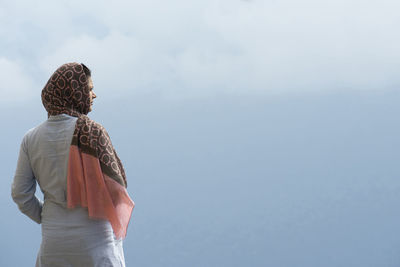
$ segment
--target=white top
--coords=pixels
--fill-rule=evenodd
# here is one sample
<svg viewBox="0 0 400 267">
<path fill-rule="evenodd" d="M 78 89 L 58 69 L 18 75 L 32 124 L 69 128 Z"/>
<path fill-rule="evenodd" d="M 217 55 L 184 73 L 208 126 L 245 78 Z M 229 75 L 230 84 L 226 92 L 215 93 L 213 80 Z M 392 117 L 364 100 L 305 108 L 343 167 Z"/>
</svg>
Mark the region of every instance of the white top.
<svg viewBox="0 0 400 267">
<path fill-rule="evenodd" d="M 42 225 L 42 241 L 35 266 L 83 266 L 87 267 L 94 266 L 125 266 L 122 244 L 122 240 L 116 240 L 110 223 L 105 220 L 93 220 L 88 217 L 87 209 L 81 208 L 67 209 L 66 191 L 67 187 L 67 170 L 69 150 L 77 118 L 64 114 L 52 116 L 44 122 L 26 133 L 21 144 L 17 167 L 12 187 L 12 197 L 21 211 L 34 221 Z M 44 204 L 35 195 L 37 181 L 44 196 Z"/>
</svg>

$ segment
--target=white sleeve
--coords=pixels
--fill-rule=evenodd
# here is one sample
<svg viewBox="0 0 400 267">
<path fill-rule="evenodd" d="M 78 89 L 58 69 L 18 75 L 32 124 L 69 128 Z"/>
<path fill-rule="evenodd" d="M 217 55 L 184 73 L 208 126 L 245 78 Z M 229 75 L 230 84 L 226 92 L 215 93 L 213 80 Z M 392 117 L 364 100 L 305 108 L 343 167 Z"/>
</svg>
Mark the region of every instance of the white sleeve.
<svg viewBox="0 0 400 267">
<path fill-rule="evenodd" d="M 19 207 L 20 211 L 39 224 L 41 223 L 41 214 L 43 203 L 35 196 L 36 188 L 36 180 L 33 173 L 30 163 L 26 148 L 26 135 L 21 144 L 17 166 L 12 186 L 11 194 L 14 201 Z"/>
</svg>

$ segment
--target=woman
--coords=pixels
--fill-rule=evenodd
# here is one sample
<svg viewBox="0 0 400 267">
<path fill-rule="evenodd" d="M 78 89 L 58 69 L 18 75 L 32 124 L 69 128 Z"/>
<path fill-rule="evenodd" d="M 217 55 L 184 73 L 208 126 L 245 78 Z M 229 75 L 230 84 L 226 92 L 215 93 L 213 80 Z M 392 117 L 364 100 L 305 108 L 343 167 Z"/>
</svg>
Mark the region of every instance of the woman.
<svg viewBox="0 0 400 267">
<path fill-rule="evenodd" d="M 21 144 L 17 167 L 12 187 L 12 196 L 21 211 L 33 220 L 42 225 L 42 241 L 35 266 L 125 266 L 122 244 L 134 205 L 126 190 L 127 183 L 123 166 L 112 145 L 109 136 L 103 127 L 86 116 L 91 110 L 95 95 L 90 71 L 84 64 L 68 63 L 58 68 L 51 77 L 42 91 L 42 101 L 49 118 L 44 122 L 26 133 Z M 36 181 L 44 195 L 43 203 L 35 197 Z"/>
</svg>

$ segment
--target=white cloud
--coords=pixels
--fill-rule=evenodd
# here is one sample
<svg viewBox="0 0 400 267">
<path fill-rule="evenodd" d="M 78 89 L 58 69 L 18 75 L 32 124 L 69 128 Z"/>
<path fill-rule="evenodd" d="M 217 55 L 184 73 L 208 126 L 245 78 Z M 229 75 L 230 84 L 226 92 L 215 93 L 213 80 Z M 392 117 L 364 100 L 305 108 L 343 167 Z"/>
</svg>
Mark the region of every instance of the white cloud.
<svg viewBox="0 0 400 267">
<path fill-rule="evenodd" d="M 397 72 L 400 60 L 400 38 L 396 33 L 400 23 L 396 11 L 400 6 L 396 1 L 314 1 L 241 1 L 221 0 L 187 1 L 173 0 L 165 1 L 119 1 L 98 3 L 71 1 L 55 5 L 49 0 L 40 5 L 29 4 L 31 9 L 21 19 L 17 19 L 18 6 L 9 1 L 7 16 L 2 22 L 11 25 L 10 29 L 0 31 L 0 36 L 11 43 L 21 42 L 24 46 L 28 41 L 21 37 L 15 38 L 12 32 L 19 32 L 20 37 L 30 22 L 46 41 L 29 40 L 37 49 L 29 50 L 39 55 L 24 64 L 40 65 L 46 78 L 61 64 L 68 61 L 82 61 L 92 68 L 98 90 L 112 90 L 120 95 L 130 92 L 139 94 L 154 90 L 169 96 L 205 96 L 217 93 L 280 93 L 342 89 L 363 90 L 381 90 L 398 86 L 400 82 Z M 21 62 L 25 59 L 14 54 Z"/>
<path fill-rule="evenodd" d="M 16 102 L 24 102 L 30 99 L 33 95 L 32 89 L 33 85 L 32 81 L 29 76 L 26 75 L 21 67 L 18 63 L 0 57 L 0 73 L 2 73 L 2 77 L 1 81 L 0 86 L 1 101 L 3 105 L 12 104 Z"/>
</svg>

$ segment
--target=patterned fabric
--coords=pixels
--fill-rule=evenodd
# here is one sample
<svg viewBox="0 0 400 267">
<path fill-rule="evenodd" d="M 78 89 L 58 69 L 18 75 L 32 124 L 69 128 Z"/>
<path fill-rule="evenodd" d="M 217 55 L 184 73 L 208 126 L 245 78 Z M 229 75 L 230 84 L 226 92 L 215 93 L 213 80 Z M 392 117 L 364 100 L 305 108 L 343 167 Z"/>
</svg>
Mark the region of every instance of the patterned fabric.
<svg viewBox="0 0 400 267">
<path fill-rule="evenodd" d="M 81 115 L 78 119 L 76 125 L 75 132 L 74 132 L 71 145 L 75 145 L 79 147 L 82 152 L 95 156 L 99 159 L 102 172 L 122 185 L 126 187 L 127 184 L 125 172 L 121 162 L 115 150 L 112 145 L 110 138 L 103 126 L 95 122 L 85 115 Z"/>
<path fill-rule="evenodd" d="M 78 118 L 76 123 L 69 154 L 67 182 L 67 208 L 73 208 L 78 205 L 88 208 L 89 217 L 107 219 L 111 224 L 115 234 L 118 238 L 125 237 L 132 211 L 135 205 L 126 191 L 127 183 L 124 168 L 112 144 L 109 136 L 104 127 L 89 118 L 87 114 L 90 110 L 91 103 L 88 79 L 81 64 L 75 63 L 67 63 L 58 68 L 51 77 L 42 91 L 42 102 L 49 116 L 64 113 Z"/>
<path fill-rule="evenodd" d="M 42 91 L 42 102 L 48 113 L 48 116 L 60 114 L 64 113 L 72 116 L 79 117 L 80 114 L 88 114 L 90 107 L 90 91 L 87 82 L 87 78 L 82 65 L 77 63 L 67 63 L 58 68 L 53 74 Z"/>
<path fill-rule="evenodd" d="M 75 145 L 79 147 L 82 152 L 90 154 L 96 157 L 100 160 L 102 171 L 117 182 L 126 187 L 127 183 L 124 168 L 115 150 L 112 145 L 110 138 L 104 127 L 92 120 L 87 115 L 90 109 L 90 90 L 88 84 L 88 80 L 81 64 L 75 63 L 67 63 L 58 68 L 51 77 L 42 91 L 42 101 L 44 106 L 48 113 L 48 116 L 60 114 L 64 113 L 78 118 L 71 145 Z"/>
</svg>

